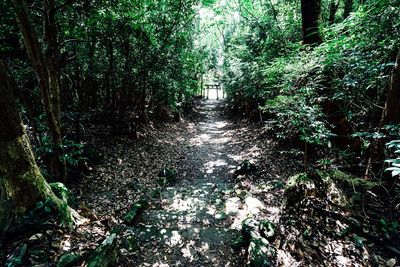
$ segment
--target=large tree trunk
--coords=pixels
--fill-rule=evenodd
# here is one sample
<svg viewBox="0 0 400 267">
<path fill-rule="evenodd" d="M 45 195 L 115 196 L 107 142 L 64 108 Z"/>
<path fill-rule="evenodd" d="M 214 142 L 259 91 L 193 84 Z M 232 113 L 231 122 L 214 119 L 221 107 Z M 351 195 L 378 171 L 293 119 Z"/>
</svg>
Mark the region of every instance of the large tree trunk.
<svg viewBox="0 0 400 267">
<path fill-rule="evenodd" d="M 381 127 L 385 124 L 400 124 L 400 50 L 399 50 L 396 58 L 389 84 L 385 106 L 384 111 L 381 122 Z"/>
<path fill-rule="evenodd" d="M 303 40 L 304 44 L 318 44 L 322 41 L 319 30 L 319 24 L 321 9 L 321 0 L 301 0 L 302 27 L 303 33 Z"/>
<path fill-rule="evenodd" d="M 47 117 L 49 129 L 49 133 L 52 138 L 55 153 L 50 166 L 52 174 L 56 179 L 66 181 L 67 176 L 66 169 L 66 162 L 62 159 L 63 151 L 61 129 L 60 88 L 59 81 L 59 71 L 57 62 L 58 58 L 57 29 L 55 21 L 55 2 L 52 0 L 45 0 L 46 15 L 44 20 L 44 24 L 46 48 L 46 53 L 44 54 L 41 49 L 33 26 L 24 1 L 22 0 L 13 0 L 19 28 L 20 28 L 26 49 L 34 70 L 38 79 L 41 91 L 41 95 Z"/>
<path fill-rule="evenodd" d="M 23 127 L 22 122 L 18 113 L 13 93 L 15 90 L 15 84 L 10 75 L 6 64 L 0 60 L 0 160 L 0 233 L 6 230 L 15 218 L 22 214 L 34 206 L 37 201 L 41 200 L 50 199 L 58 210 L 63 211 L 63 214 L 71 218 L 71 211 L 66 204 L 55 196 L 50 187 L 41 174 L 34 158 L 28 137 Z"/>
</svg>

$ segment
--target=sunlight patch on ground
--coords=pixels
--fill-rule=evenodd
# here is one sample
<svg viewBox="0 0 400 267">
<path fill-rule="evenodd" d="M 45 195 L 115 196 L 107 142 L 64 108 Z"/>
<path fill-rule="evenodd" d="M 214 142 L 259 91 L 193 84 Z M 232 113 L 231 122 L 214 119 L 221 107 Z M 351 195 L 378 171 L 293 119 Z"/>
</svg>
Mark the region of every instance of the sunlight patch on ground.
<svg viewBox="0 0 400 267">
<path fill-rule="evenodd" d="M 295 267 L 300 266 L 300 262 L 297 262 L 290 253 L 284 250 L 280 249 L 278 249 L 277 252 L 277 258 L 279 265 L 279 266 L 286 267 Z"/>
<path fill-rule="evenodd" d="M 182 256 L 185 258 L 189 259 L 190 263 L 191 262 L 195 259 L 195 254 L 196 252 L 194 248 L 195 243 L 192 239 L 191 241 L 187 242 L 183 248 L 181 250 Z"/>
<path fill-rule="evenodd" d="M 174 230 L 172 231 L 170 235 L 167 234 L 167 230 L 165 229 L 163 229 L 159 232 L 164 236 L 162 236 L 165 240 L 165 244 L 171 246 L 176 246 L 182 243 L 183 241 L 181 236 L 178 231 Z"/>
<path fill-rule="evenodd" d="M 241 205 L 241 201 L 239 197 L 234 197 L 227 199 L 227 200 L 225 204 L 225 213 L 228 214 L 228 215 L 237 213 L 239 210 Z"/>
<path fill-rule="evenodd" d="M 235 154 L 235 155 L 232 154 L 228 155 L 229 158 L 235 161 L 243 161 L 241 160 L 252 158 L 254 162 L 256 160 L 254 159 L 258 157 L 261 155 L 262 151 L 262 149 L 255 145 L 255 146 L 243 151 L 239 154 Z"/>
<path fill-rule="evenodd" d="M 228 155 L 229 158 L 235 161 L 239 162 L 243 160 L 244 159 L 242 155 Z"/>
<path fill-rule="evenodd" d="M 213 140 L 209 142 L 212 144 L 223 144 L 227 143 L 232 139 L 229 137 L 224 137 L 220 138 L 216 138 L 212 139 Z"/>
<path fill-rule="evenodd" d="M 354 243 L 351 242 L 341 241 L 329 239 L 330 240 L 326 240 L 326 244 L 324 247 L 324 252 L 328 254 L 333 256 L 331 257 L 335 259 L 333 260 L 338 263 L 338 266 L 352 266 L 353 261 L 355 260 L 345 256 L 344 255 L 349 251 L 353 251 L 355 250 Z M 363 253 L 364 254 L 363 256 L 368 258 L 368 256 Z"/>
<path fill-rule="evenodd" d="M 198 198 L 197 198 L 190 197 L 186 199 L 176 198 L 174 199 L 172 204 L 170 205 L 170 209 L 177 211 L 195 211 L 200 209 L 200 208 L 205 206 L 205 201 Z"/>
<path fill-rule="evenodd" d="M 264 207 L 263 203 L 259 200 L 256 198 L 252 197 L 248 197 L 245 199 L 245 203 L 247 207 L 247 210 L 250 214 L 255 215 L 259 213 Z"/>
<path fill-rule="evenodd" d="M 275 222 L 276 218 L 279 218 L 280 210 L 280 208 L 275 206 L 267 206 L 266 209 L 268 216 L 269 220 Z"/>
<path fill-rule="evenodd" d="M 230 214 L 236 213 L 231 228 L 232 229 L 240 230 L 242 225 L 243 220 L 250 217 L 256 217 L 261 211 L 265 209 L 264 205 L 261 201 L 253 197 L 249 196 L 244 199 L 244 205 L 240 207 L 240 198 L 232 198 L 228 199 L 225 205 L 225 213 Z"/>
<path fill-rule="evenodd" d="M 213 123 L 214 127 L 220 129 L 225 127 L 229 125 L 228 124 L 226 121 L 217 121 Z"/>
<path fill-rule="evenodd" d="M 152 265 L 152 267 L 169 267 L 170 265 L 163 263 L 156 263 Z M 147 265 L 147 266 L 151 266 L 150 265 L 151 264 Z"/>
<path fill-rule="evenodd" d="M 213 215 L 213 217 L 216 213 L 216 208 L 213 206 L 208 206 L 207 209 L 207 214 Z"/>
<path fill-rule="evenodd" d="M 223 160 L 219 159 L 218 160 L 212 161 L 210 161 L 204 164 L 204 168 L 206 169 L 206 173 L 210 174 L 214 172 L 214 170 L 222 166 L 225 166 L 229 164 Z"/>
<path fill-rule="evenodd" d="M 229 142 L 233 139 L 230 137 L 219 137 L 218 135 L 216 136 L 213 134 L 202 134 L 197 137 L 190 140 L 189 143 L 190 145 L 195 146 L 202 146 L 206 144 L 224 144 Z M 222 134 L 219 136 L 223 136 Z"/>
<path fill-rule="evenodd" d="M 229 123 L 225 121 L 215 121 L 217 122 L 200 123 L 200 130 L 205 133 L 196 136 L 196 137 L 189 140 L 189 144 L 195 146 L 202 146 L 206 144 L 224 144 L 229 142 L 232 141 L 232 133 L 222 130 L 229 125 Z"/>
</svg>

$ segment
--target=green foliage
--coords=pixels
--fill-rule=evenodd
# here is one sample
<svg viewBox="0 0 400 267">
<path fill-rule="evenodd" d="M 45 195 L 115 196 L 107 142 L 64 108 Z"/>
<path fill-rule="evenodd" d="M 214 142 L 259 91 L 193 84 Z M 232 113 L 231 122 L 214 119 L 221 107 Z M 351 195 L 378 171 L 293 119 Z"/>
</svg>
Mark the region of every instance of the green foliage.
<svg viewBox="0 0 400 267">
<path fill-rule="evenodd" d="M 124 220 L 127 225 L 132 225 L 137 217 L 148 205 L 148 204 L 147 200 L 141 199 L 143 200 L 140 200 L 132 206 L 129 212 L 125 215 Z"/>
<path fill-rule="evenodd" d="M 27 212 L 23 217 L 24 220 L 29 222 L 38 223 L 42 223 L 52 215 L 54 215 L 54 212 L 58 210 L 57 209 L 53 201 L 49 198 L 43 201 L 38 201 L 35 205 L 35 207 Z"/>
<path fill-rule="evenodd" d="M 64 140 L 63 145 L 64 151 L 65 149 L 65 155 L 64 153 L 63 158 L 68 161 L 66 162 L 70 165 L 75 166 L 78 164 L 79 160 L 83 160 L 85 158 L 81 158 L 82 152 L 82 145 L 69 140 Z M 44 135 L 41 139 L 41 143 L 42 145 L 35 148 L 35 153 L 39 159 L 44 158 L 46 158 L 51 155 L 55 153 L 55 150 L 60 148 L 54 146 L 49 135 Z"/>
<path fill-rule="evenodd" d="M 6 261 L 5 264 L 6 267 L 12 267 L 23 266 L 26 260 L 25 260 L 27 256 L 27 244 L 23 244 L 16 248 L 14 250 L 9 256 Z"/>
<path fill-rule="evenodd" d="M 72 167 L 76 167 L 80 164 L 79 163 L 87 160 L 87 158 L 83 156 L 83 146 L 81 143 L 77 143 L 73 141 L 64 139 L 63 144 L 63 149 L 64 153 L 61 157 L 66 161 L 67 165 L 68 166 Z"/>
<path fill-rule="evenodd" d="M 73 207 L 77 205 L 76 199 L 74 195 L 64 184 L 59 182 L 54 182 L 56 183 L 49 183 L 50 186 L 55 195 L 66 203 L 70 206 Z"/>
<path fill-rule="evenodd" d="M 84 155 L 83 146 L 81 143 L 77 143 L 71 140 L 65 139 L 64 138 L 62 146 L 64 154 L 61 156 L 63 160 L 65 160 L 69 169 L 77 168 L 80 163 L 86 162 L 87 158 Z M 45 161 L 45 162 L 53 156 L 57 149 L 62 149 L 59 147 L 55 147 L 50 137 L 46 134 L 44 134 L 41 139 L 40 146 L 34 147 L 34 151 L 36 156 L 39 161 Z"/>
<path fill-rule="evenodd" d="M 400 44 L 400 38 L 391 34 L 400 29 L 398 3 L 393 0 L 386 0 L 367 3 L 344 21 L 340 21 L 341 14 L 337 15 L 340 22 L 332 25 L 324 25 L 323 32 L 324 42 L 315 48 L 298 45 L 301 38 L 299 34 L 300 17 L 296 17 L 294 24 L 279 23 L 285 21 L 293 21 L 292 12 L 298 12 L 297 6 L 286 6 L 290 1 L 280 1 L 275 7 L 278 12 L 278 23 L 272 23 L 276 20 L 268 7 L 255 8 L 247 10 L 244 26 L 235 31 L 226 49 L 224 67 L 225 89 L 236 106 L 245 105 L 254 109 L 261 108 L 267 121 L 266 126 L 280 138 L 287 139 L 299 138 L 307 143 L 330 146 L 332 134 L 337 126 L 331 124 L 326 112 L 326 103 L 334 102 L 338 104 L 339 108 L 356 132 L 364 132 L 371 129 L 364 121 L 367 114 L 380 114 L 385 98 L 385 90 L 395 55 Z M 378 136 L 364 136 L 367 141 Z M 264 16 L 257 16 L 259 11 Z"/>
<path fill-rule="evenodd" d="M 279 95 L 275 99 L 267 101 L 266 105 L 261 109 L 273 114 L 276 119 L 267 122 L 267 127 L 272 129 L 277 130 L 277 136 L 284 139 L 289 138 L 289 139 L 297 136 L 306 143 L 315 144 L 319 144 L 327 143 L 328 138 L 331 134 L 324 119 L 324 116 L 318 105 L 310 103 L 309 98 L 308 99 L 301 95 L 302 90 L 300 90 L 300 95 L 292 97 Z"/>
<path fill-rule="evenodd" d="M 69 267 L 77 265 L 77 264 L 81 258 L 81 256 L 77 254 L 72 252 L 73 253 L 67 253 L 62 255 L 57 263 L 56 267 Z"/>
<path fill-rule="evenodd" d="M 392 159 L 388 159 L 384 161 L 390 164 L 390 167 L 385 169 L 385 171 L 390 171 L 392 176 L 392 177 L 399 176 L 400 178 L 400 140 L 393 140 L 388 143 L 387 144 L 387 148 L 395 151 L 393 153 L 399 157 Z"/>
<path fill-rule="evenodd" d="M 177 173 L 175 169 L 168 168 L 164 168 L 160 170 L 158 174 L 159 180 L 158 178 L 157 183 L 160 185 L 158 186 L 164 187 L 167 185 L 171 185 L 176 182 Z"/>
<path fill-rule="evenodd" d="M 356 234 L 354 234 L 352 235 L 354 243 L 356 247 L 357 248 L 361 250 L 364 246 L 364 242 L 367 241 L 365 238 L 361 237 Z"/>
<path fill-rule="evenodd" d="M 389 221 L 389 222 L 382 218 L 381 218 L 379 222 L 382 233 L 387 236 L 396 235 L 397 235 L 400 229 L 398 221 Z"/>
<path fill-rule="evenodd" d="M 235 250 L 240 250 L 247 245 L 248 245 L 248 241 L 246 241 L 243 237 L 243 236 L 239 235 L 241 236 L 238 236 L 234 239 L 233 239 L 231 243 L 231 247 Z"/>
<path fill-rule="evenodd" d="M 138 245 L 138 241 L 136 239 L 134 235 L 128 235 L 128 236 L 124 238 L 123 243 L 124 248 L 126 248 L 129 252 L 133 252 L 138 251 L 140 250 L 140 246 Z"/>
<path fill-rule="evenodd" d="M 260 221 L 259 229 L 262 236 L 269 240 L 275 236 L 276 234 L 276 226 L 271 222 L 267 220 L 264 220 Z"/>
</svg>

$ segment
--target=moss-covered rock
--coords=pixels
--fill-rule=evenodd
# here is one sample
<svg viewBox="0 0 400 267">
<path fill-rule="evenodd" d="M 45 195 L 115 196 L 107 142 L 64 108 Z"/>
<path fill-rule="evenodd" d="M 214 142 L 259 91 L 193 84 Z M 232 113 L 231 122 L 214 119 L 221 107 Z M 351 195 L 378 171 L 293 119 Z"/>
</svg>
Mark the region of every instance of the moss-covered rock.
<svg viewBox="0 0 400 267">
<path fill-rule="evenodd" d="M 127 225 L 132 225 L 134 224 L 137 217 L 148 205 L 148 202 L 145 200 L 140 200 L 132 206 L 129 212 L 125 215 L 124 220 Z"/>
<path fill-rule="evenodd" d="M 289 209 L 295 208 L 307 197 L 321 198 L 321 199 L 326 197 L 327 192 L 326 190 L 330 181 L 325 177 L 321 176 L 318 171 L 314 170 L 306 173 L 301 173 L 290 177 L 287 181 L 285 188 L 284 197 L 284 208 Z"/>
<path fill-rule="evenodd" d="M 28 265 L 28 257 L 27 244 L 23 244 L 16 248 L 9 254 L 5 263 L 5 266 L 10 267 L 22 266 L 26 266 L 27 263 Z"/>
<path fill-rule="evenodd" d="M 286 183 L 286 188 L 288 188 L 300 185 L 300 184 L 309 185 L 313 184 L 313 182 L 307 174 L 308 173 L 300 173 L 295 175 L 294 175 L 289 178 Z"/>
<path fill-rule="evenodd" d="M 75 253 L 67 253 L 63 255 L 62 255 L 57 263 L 56 267 L 71 267 L 76 266 L 79 261 L 81 260 L 81 256 Z"/>
<path fill-rule="evenodd" d="M 107 238 L 93 251 L 89 254 L 83 265 L 89 267 L 104 267 L 115 266 L 115 262 L 117 261 L 118 244 L 117 240 L 117 236 L 114 232 L 114 234 L 112 234 Z"/>
<path fill-rule="evenodd" d="M 274 266 L 274 260 L 276 253 L 275 249 L 273 248 L 265 238 L 259 237 L 261 238 L 253 238 L 251 239 L 248 251 L 248 265 L 251 267 L 261 267 Z"/>
<path fill-rule="evenodd" d="M 235 171 L 234 174 L 236 176 L 240 175 L 244 175 L 249 174 L 256 171 L 257 169 L 255 165 L 253 164 L 248 160 L 245 160 L 237 166 Z"/>
<path fill-rule="evenodd" d="M 373 181 L 362 178 L 356 177 L 346 173 L 339 170 L 330 170 L 328 171 L 318 171 L 319 175 L 325 180 L 327 181 L 332 180 L 337 183 L 345 187 L 358 190 L 364 191 L 369 190 L 373 188 L 378 186 L 378 183 Z"/>
</svg>

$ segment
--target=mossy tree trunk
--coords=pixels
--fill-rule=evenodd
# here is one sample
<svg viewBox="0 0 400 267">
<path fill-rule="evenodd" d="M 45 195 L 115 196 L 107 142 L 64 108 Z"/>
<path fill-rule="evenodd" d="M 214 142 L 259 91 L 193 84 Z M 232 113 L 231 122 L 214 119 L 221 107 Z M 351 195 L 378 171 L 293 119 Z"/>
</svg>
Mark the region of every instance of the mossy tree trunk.
<svg viewBox="0 0 400 267">
<path fill-rule="evenodd" d="M 67 178 L 66 167 L 66 162 L 62 158 L 63 152 L 61 128 L 60 88 L 58 58 L 59 60 L 59 47 L 57 39 L 57 26 L 55 21 L 56 5 L 54 0 L 48 0 L 44 1 L 44 8 L 45 12 L 44 19 L 44 41 L 46 46 L 45 53 L 41 49 L 39 42 L 24 0 L 13 0 L 19 29 L 20 29 L 27 52 L 38 80 L 41 91 L 41 96 L 47 118 L 49 129 L 49 134 L 51 137 L 55 152 L 50 164 L 50 168 L 53 176 L 58 180 L 65 182 Z"/>
<path fill-rule="evenodd" d="M 34 206 L 36 202 L 40 200 L 51 199 L 57 209 L 70 218 L 71 218 L 71 212 L 66 203 L 57 198 L 46 181 L 41 174 L 33 155 L 28 137 L 25 131 L 18 113 L 13 93 L 15 90 L 15 84 L 11 77 L 6 64 L 0 60 L 0 160 L 0 232 L 5 231 L 13 220 Z"/>
</svg>

